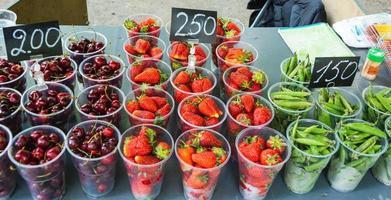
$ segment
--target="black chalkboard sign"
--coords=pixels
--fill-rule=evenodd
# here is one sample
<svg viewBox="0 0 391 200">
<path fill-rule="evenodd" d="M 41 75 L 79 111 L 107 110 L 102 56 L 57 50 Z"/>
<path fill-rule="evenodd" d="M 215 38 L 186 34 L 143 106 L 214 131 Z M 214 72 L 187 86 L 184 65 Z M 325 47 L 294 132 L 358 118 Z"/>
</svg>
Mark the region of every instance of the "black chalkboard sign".
<svg viewBox="0 0 391 200">
<path fill-rule="evenodd" d="M 62 46 L 61 33 L 59 27 L 58 21 L 54 21 L 50 22 L 46 22 L 40 23 L 9 27 L 3 28 L 4 38 L 6 47 L 7 57 L 8 60 L 13 62 L 25 60 L 29 60 L 33 58 L 45 57 L 63 54 L 62 50 Z"/>
<path fill-rule="evenodd" d="M 216 38 L 217 16 L 217 11 L 198 10 L 190 9 L 176 8 L 172 8 L 171 24 L 170 33 L 170 40 L 175 41 L 198 40 L 198 42 L 205 43 L 213 43 Z"/>
<path fill-rule="evenodd" d="M 358 70 L 358 66 L 360 57 L 317 57 L 315 59 L 314 66 L 312 70 L 312 75 L 310 83 L 309 88 L 334 87 L 351 86 L 353 82 L 355 75 Z"/>
</svg>

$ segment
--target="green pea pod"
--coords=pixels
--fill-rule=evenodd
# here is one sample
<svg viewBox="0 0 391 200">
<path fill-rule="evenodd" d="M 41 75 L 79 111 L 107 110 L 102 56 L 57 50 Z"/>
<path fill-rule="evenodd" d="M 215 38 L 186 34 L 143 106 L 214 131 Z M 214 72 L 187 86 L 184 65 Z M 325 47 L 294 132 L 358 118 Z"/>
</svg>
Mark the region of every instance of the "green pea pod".
<svg viewBox="0 0 391 200">
<path fill-rule="evenodd" d="M 375 96 L 377 99 L 388 112 L 391 112 L 391 105 L 384 97 L 379 94 L 381 93 L 377 93 Z"/>
<path fill-rule="evenodd" d="M 298 57 L 296 53 L 294 53 L 293 57 L 291 57 L 289 65 L 289 69 L 287 73 L 288 74 L 290 74 L 293 70 L 298 64 Z"/>
<path fill-rule="evenodd" d="M 318 120 L 329 126 L 333 125 L 332 124 L 332 120 L 330 115 L 322 110 L 320 110 L 319 113 Z"/>
<path fill-rule="evenodd" d="M 283 70 L 285 74 L 288 74 L 289 72 L 290 63 L 293 58 L 292 57 L 290 58 L 285 62 L 283 66 Z"/>
<path fill-rule="evenodd" d="M 310 172 L 322 170 L 327 164 L 329 160 L 330 159 L 324 159 L 320 160 L 320 161 L 304 167 L 305 170 Z"/>
<path fill-rule="evenodd" d="M 271 98 L 275 99 L 284 100 L 295 100 L 293 101 L 298 100 L 303 100 L 303 98 L 297 97 L 286 95 L 275 95 Z"/>
<path fill-rule="evenodd" d="M 345 147 L 340 147 L 339 152 L 339 159 L 343 164 L 345 162 L 346 156 L 346 152 L 344 148 Z"/>
<path fill-rule="evenodd" d="M 284 100 L 274 100 L 274 103 L 281 107 L 293 109 L 298 109 L 303 110 L 311 107 L 312 105 L 312 103 L 304 101 L 299 101 L 295 102 Z"/>
<path fill-rule="evenodd" d="M 296 136 L 297 129 L 298 127 L 300 117 L 298 117 L 297 120 L 296 120 L 291 132 L 291 136 L 293 140 Z"/>
<path fill-rule="evenodd" d="M 376 143 L 377 137 L 378 136 L 373 136 L 367 140 L 360 145 L 360 146 L 355 149 L 356 151 L 361 152 L 362 152 Z"/>
<path fill-rule="evenodd" d="M 300 91 L 276 91 L 278 92 L 273 92 L 271 95 L 271 97 L 273 97 L 277 95 L 285 95 L 295 97 L 307 97 L 311 95 L 311 93 L 310 92 Z"/>
<path fill-rule="evenodd" d="M 367 158 L 366 157 L 362 157 L 358 159 L 350 162 L 345 165 L 352 167 L 355 167 L 365 162 Z"/>
<path fill-rule="evenodd" d="M 293 140 L 301 144 L 308 145 L 323 146 L 328 146 L 328 144 L 323 142 L 308 138 L 297 138 Z"/>
<path fill-rule="evenodd" d="M 381 111 L 385 112 L 386 110 L 384 106 L 379 102 L 377 98 L 373 97 L 368 97 L 367 100 L 371 106 L 372 105 L 375 108 Z"/>
<path fill-rule="evenodd" d="M 351 106 L 347 99 L 342 95 L 338 92 L 336 92 L 336 94 L 341 101 L 345 108 L 350 112 L 347 113 L 353 113 L 354 111 Z"/>
<path fill-rule="evenodd" d="M 373 127 L 366 123 L 357 122 L 353 122 L 353 123 L 344 124 L 344 126 L 349 128 L 350 129 L 358 131 L 365 133 L 369 133 L 369 134 L 383 138 L 386 138 L 386 134 L 384 132 L 377 128 Z"/>
</svg>

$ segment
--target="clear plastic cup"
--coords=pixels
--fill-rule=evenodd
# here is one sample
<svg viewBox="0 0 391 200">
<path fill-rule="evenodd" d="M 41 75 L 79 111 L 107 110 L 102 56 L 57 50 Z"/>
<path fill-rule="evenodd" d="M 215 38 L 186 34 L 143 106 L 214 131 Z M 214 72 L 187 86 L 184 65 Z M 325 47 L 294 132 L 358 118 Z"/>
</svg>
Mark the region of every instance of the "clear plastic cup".
<svg viewBox="0 0 391 200">
<path fill-rule="evenodd" d="M 169 93 L 164 90 L 158 88 L 152 87 L 147 87 L 145 88 L 139 88 L 130 92 L 125 98 L 124 110 L 125 110 L 128 115 L 129 119 L 129 123 L 130 122 L 132 126 L 142 124 L 154 124 L 160 126 L 164 128 L 167 128 L 170 119 L 175 107 L 175 105 L 174 101 L 172 97 Z M 126 106 L 126 102 L 128 102 L 132 100 L 135 100 L 141 96 L 141 95 L 145 95 L 151 97 L 162 97 L 166 99 L 169 105 L 171 105 L 170 111 L 164 116 L 158 116 L 154 118 L 156 119 L 144 119 L 134 115 L 127 110 Z M 163 107 L 159 107 L 159 109 L 161 108 Z"/>
<path fill-rule="evenodd" d="M 337 140 L 340 144 L 339 151 L 332 158 L 328 169 L 327 176 L 329 182 L 332 188 L 340 192 L 351 192 L 358 186 L 362 179 L 370 168 L 375 164 L 378 159 L 387 149 L 388 144 L 387 139 L 383 138 L 380 143 L 382 146 L 382 150 L 375 154 L 366 154 L 356 151 L 345 144 L 343 142 L 339 136 L 339 130 L 337 133 Z M 347 119 L 342 121 L 342 123 L 349 123 L 356 122 L 369 123 L 362 120 L 356 119 Z M 354 165 L 352 164 L 358 162 L 359 163 Z M 339 128 L 337 126 L 337 131 Z"/>
<path fill-rule="evenodd" d="M 114 86 L 108 85 L 95 85 L 87 88 L 86 88 L 80 92 L 76 98 L 75 102 L 76 106 L 76 109 L 80 115 L 82 121 L 89 120 L 100 120 L 108 122 L 113 124 L 118 127 L 119 127 L 121 111 L 123 106 L 125 102 L 125 98 L 123 92 L 118 88 Z M 116 111 L 109 114 L 103 115 L 94 115 L 87 113 L 83 112 L 81 108 L 82 105 L 89 102 L 87 97 L 88 97 L 89 92 L 94 89 L 96 89 L 102 86 L 103 86 L 107 87 L 107 91 L 111 94 L 112 92 L 116 93 L 119 97 L 119 101 L 121 102 L 121 105 Z"/>
<path fill-rule="evenodd" d="M 165 166 L 167 162 L 170 158 L 173 152 L 173 147 L 174 142 L 172 137 L 169 132 L 165 129 L 155 125 L 149 124 L 141 124 L 132 127 L 128 129 L 122 134 L 120 142 L 120 154 L 127 172 L 130 187 L 133 197 L 138 200 L 144 200 L 155 199 L 160 193 L 164 177 Z M 158 141 L 163 141 L 169 144 L 171 148 L 169 155 L 164 159 L 159 162 L 154 164 L 146 165 L 138 164 L 125 157 L 122 151 L 126 137 L 138 135 L 142 127 L 146 127 L 152 129 L 156 131 Z"/>
<path fill-rule="evenodd" d="M 22 114 L 21 110 L 22 108 L 20 104 L 19 105 L 17 109 L 16 107 L 16 110 L 7 116 L 2 118 L 0 118 L 0 124 L 5 126 L 17 133 L 21 130 L 22 120 Z M 6 91 L 7 92 L 12 92 L 18 94 L 19 98 L 21 99 L 22 96 L 20 92 L 12 88 L 0 87 L 0 92 Z"/>
<path fill-rule="evenodd" d="M 153 85 L 154 86 L 160 86 L 162 89 L 167 90 L 168 88 L 169 79 L 172 73 L 172 71 L 169 65 L 163 61 L 155 59 L 149 58 L 145 58 L 147 59 L 142 59 L 136 62 L 133 62 L 129 68 L 128 69 L 126 75 L 127 80 L 131 83 L 131 87 L 133 91 L 134 90 L 138 88 L 144 84 L 145 83 L 136 83 L 132 74 L 132 68 L 136 65 L 137 65 L 141 64 L 144 68 L 149 67 L 153 67 L 159 69 L 161 73 L 167 75 L 167 80 L 164 81 L 160 83 Z"/>
<path fill-rule="evenodd" d="M 326 155 L 316 155 L 310 154 L 297 147 L 292 140 L 291 135 L 291 131 L 295 125 L 297 121 L 293 121 L 289 126 L 286 133 L 288 141 L 292 147 L 292 153 L 290 159 L 285 167 L 284 174 L 284 180 L 289 190 L 297 194 L 302 194 L 307 193 L 311 191 L 315 185 L 320 175 L 329 162 L 330 158 L 336 153 L 339 148 L 339 144 L 337 141 L 334 145 L 334 150 Z M 298 127 L 309 127 L 315 125 L 323 127 L 325 129 L 332 131 L 330 127 L 318 121 L 310 119 L 298 119 Z M 336 133 L 328 135 L 329 139 L 336 141 Z"/>
<path fill-rule="evenodd" d="M 346 119 L 353 118 L 357 118 L 360 116 L 362 108 L 362 104 L 360 100 L 356 95 L 349 91 L 344 89 L 338 88 L 332 87 L 334 88 L 328 88 L 328 89 L 331 95 L 332 94 L 337 91 L 344 96 L 351 105 L 358 105 L 358 108 L 356 112 L 350 115 L 340 115 L 334 114 L 328 111 L 327 109 L 323 108 L 319 101 L 319 89 L 315 92 L 313 92 L 313 96 L 315 100 L 315 109 L 314 114 L 316 119 L 332 128 L 335 128 L 336 124 L 340 122 L 341 120 Z"/>
<path fill-rule="evenodd" d="M 47 82 L 46 85 L 49 89 L 40 90 L 40 86 L 36 85 L 31 87 L 24 92 L 21 99 L 21 105 L 24 112 L 25 110 L 25 115 L 31 125 L 41 125 L 46 124 L 61 128 L 61 129 L 65 130 L 68 123 L 68 119 L 72 112 L 73 102 L 73 93 L 71 89 L 64 85 L 59 83 L 51 82 Z M 64 92 L 68 93 L 72 97 L 69 104 L 63 109 L 57 112 L 52 113 L 48 114 L 41 114 L 32 112 L 27 109 L 26 105 L 29 101 L 29 97 L 30 93 L 37 90 L 41 92 L 44 97 L 48 97 L 48 90 L 55 90 L 59 92 Z"/>
<path fill-rule="evenodd" d="M 107 38 L 101 33 L 94 31 L 81 31 L 79 32 L 73 33 L 68 36 L 64 41 L 64 44 L 65 50 L 69 53 L 71 58 L 79 65 L 85 59 L 98 54 L 103 54 L 107 46 L 108 42 Z M 87 53 L 82 53 L 71 51 L 69 48 L 70 43 L 73 42 L 77 42 L 81 40 L 82 39 L 86 39 L 93 40 L 98 42 L 102 42 L 104 46 L 100 49 L 96 51 Z"/>
<path fill-rule="evenodd" d="M 391 186 L 391 146 L 389 145 L 385 153 L 381 155 L 376 164 L 372 167 L 371 172 L 372 170 L 372 175 L 380 182 L 387 186 Z M 390 143 L 391 131 L 391 117 L 388 117 L 385 122 L 385 127 L 384 129 L 388 136 L 388 143 Z"/>
<path fill-rule="evenodd" d="M 224 167 L 228 162 L 231 155 L 231 149 L 229 144 L 225 137 L 219 133 L 215 131 L 208 129 L 196 129 L 188 130 L 181 134 L 177 139 L 175 143 L 175 153 L 179 163 L 182 174 L 182 179 L 184 192 L 184 196 L 186 200 L 194 200 L 203 199 L 208 200 L 212 199 L 213 195 L 215 189 L 221 173 Z M 182 160 L 178 153 L 178 147 L 185 141 L 189 139 L 194 137 L 194 134 L 201 131 L 208 131 L 212 133 L 216 138 L 223 142 L 222 149 L 226 152 L 227 158 L 224 162 L 217 166 L 212 168 L 200 168 L 189 164 Z M 207 182 L 204 186 L 200 187 L 194 187 L 193 185 L 189 185 L 190 177 L 193 176 L 198 176 L 199 178 L 206 177 L 204 180 L 207 180 Z"/>
<path fill-rule="evenodd" d="M 179 129 L 183 132 L 192 129 L 211 129 L 215 131 L 220 132 L 222 131 L 222 127 L 227 117 L 227 113 L 225 110 L 225 105 L 223 101 L 214 96 L 206 94 L 194 94 L 196 95 L 189 96 L 182 100 L 178 106 L 178 110 L 179 122 L 178 121 Z M 203 98 L 205 97 L 211 97 L 215 102 L 218 107 L 223 113 L 224 114 L 219 117 L 219 122 L 213 125 L 207 126 L 200 126 L 194 125 L 184 119 L 181 112 L 180 111 L 185 102 L 188 101 L 193 98 Z"/>
<path fill-rule="evenodd" d="M 255 94 L 258 95 L 262 95 L 262 92 L 267 88 L 269 83 L 268 78 L 266 74 L 262 69 L 252 66 L 241 65 L 237 65 L 232 67 L 231 67 L 224 72 L 222 76 L 222 78 L 224 90 L 225 99 L 228 99 L 235 95 L 245 93 Z M 241 68 L 242 67 L 246 67 L 252 72 L 260 72 L 264 74 L 265 79 L 263 83 L 261 85 L 261 89 L 254 91 L 243 91 L 233 87 L 228 84 L 228 77 L 231 73 L 235 71 L 239 68 Z"/>
<path fill-rule="evenodd" d="M 170 54 L 171 51 L 173 46 L 174 45 L 181 42 L 177 41 L 173 41 L 168 47 L 166 52 L 168 57 L 170 61 L 170 65 L 173 70 L 175 70 L 179 68 L 188 66 L 188 61 L 177 60 L 177 59 L 171 57 Z M 210 55 L 210 51 L 208 47 L 204 44 L 203 43 L 200 43 L 195 45 L 196 46 L 200 46 L 203 50 L 206 56 L 204 59 L 196 61 L 195 64 L 195 66 L 201 67 L 205 67 L 204 66 L 208 59 Z"/>
<path fill-rule="evenodd" d="M 6 56 L 5 41 L 4 42 L 3 28 L 6 27 L 15 26 L 17 18 L 17 15 L 13 11 L 4 9 L 0 9 L 0 56 Z"/>
<path fill-rule="evenodd" d="M 249 62 L 241 63 L 242 64 L 247 65 L 251 65 L 257 61 L 259 54 L 258 56 L 258 51 L 254 46 L 249 43 L 241 41 L 226 41 L 228 42 L 224 42 L 217 46 L 216 50 L 215 51 L 217 58 L 217 67 L 219 68 L 221 76 L 227 69 L 228 69 L 233 66 L 238 65 L 238 63 L 234 63 L 226 62 L 224 58 L 220 57 L 217 53 L 221 47 L 225 46 L 223 47 L 234 48 L 241 48 L 248 51 L 252 52 L 253 56 L 253 60 Z"/>
<path fill-rule="evenodd" d="M 283 60 L 280 65 L 281 77 L 281 82 L 293 82 L 304 86 L 307 87 L 309 86 L 310 82 L 303 82 L 293 79 L 286 74 L 283 69 L 284 66 L 286 62 L 287 62 L 291 59 L 289 58 L 287 58 Z"/>
<path fill-rule="evenodd" d="M 191 70 L 187 67 L 183 67 L 176 70 L 175 70 L 170 78 L 170 82 L 173 88 L 173 92 L 174 98 L 176 103 L 180 103 L 183 99 L 189 96 L 196 94 L 207 94 L 211 95 L 213 92 L 213 91 L 217 84 L 217 80 L 213 72 L 208 69 L 200 67 L 194 67 L 194 69 L 197 74 L 201 74 L 202 76 L 206 77 L 212 82 L 213 86 L 209 89 L 201 93 L 196 93 L 184 91 L 178 88 L 174 83 L 175 78 L 176 78 L 179 73 L 186 70 Z"/>
<path fill-rule="evenodd" d="M 310 111 L 313 107 L 315 103 L 312 95 L 309 96 L 307 100 L 312 103 L 312 106 L 304 110 L 289 110 L 281 107 L 274 103 L 271 96 L 271 93 L 275 92 L 280 91 L 281 87 L 290 88 L 288 89 L 297 90 L 303 90 L 307 92 L 311 92 L 309 89 L 299 84 L 291 82 L 282 82 L 272 85 L 268 90 L 268 100 L 271 102 L 275 109 L 275 115 L 273 120 L 271 124 L 271 127 L 281 132 L 285 132 L 289 124 L 295 120 L 300 116 L 303 118 L 306 118 Z"/>
<path fill-rule="evenodd" d="M 82 189 L 86 195 L 90 198 L 98 198 L 103 196 L 109 193 L 113 190 L 115 184 L 115 180 L 117 157 L 117 153 L 119 144 L 116 145 L 115 149 L 111 152 L 105 155 L 100 157 L 94 158 L 83 157 L 72 151 L 69 146 L 67 141 L 65 145 L 67 150 L 71 156 L 74 167 L 76 168 L 78 173 Z M 68 142 L 72 131 L 75 128 L 82 128 L 86 131 L 93 127 L 100 126 L 104 126 L 112 128 L 114 131 L 115 138 L 119 141 L 121 134 L 119 130 L 112 124 L 108 122 L 99 120 L 89 120 L 80 123 L 76 125 L 68 132 L 67 137 Z"/>
<path fill-rule="evenodd" d="M 134 14 L 136 15 L 132 15 L 126 18 L 124 21 L 128 19 L 130 20 L 134 20 L 137 24 L 140 24 L 141 22 L 150 18 L 154 19 L 159 27 L 159 28 L 151 32 L 142 33 L 129 30 L 124 26 L 124 24 L 123 22 L 123 27 L 124 29 L 127 33 L 129 38 L 139 35 L 148 35 L 153 36 L 159 38 L 161 29 L 163 25 L 163 20 L 159 17 L 153 14 Z"/>
<path fill-rule="evenodd" d="M 13 192 L 16 187 L 16 172 L 14 168 L 14 165 L 11 163 L 7 153 L 8 149 L 11 148 L 12 144 L 12 140 L 13 136 L 11 131 L 5 126 L 1 124 L 0 125 L 0 130 L 5 132 L 8 144 L 7 144 L 6 148 L 1 151 L 0 152 L 0 200 L 5 200 L 7 199 L 11 196 Z"/>
<path fill-rule="evenodd" d="M 252 200 L 259 199 L 264 199 L 275 178 L 284 165 L 289 159 L 291 155 L 291 147 L 286 138 L 279 132 L 271 128 L 265 127 L 261 129 L 257 128 L 248 128 L 244 130 L 240 133 L 236 139 L 235 143 L 235 147 L 238 155 L 239 167 L 239 190 L 241 194 L 244 199 Z M 253 162 L 245 157 L 239 150 L 239 144 L 248 136 L 254 136 L 256 135 L 261 136 L 266 140 L 271 136 L 278 136 L 283 139 L 286 145 L 286 148 L 282 156 L 283 161 L 275 165 L 270 166 L 258 164 Z"/>
<path fill-rule="evenodd" d="M 23 92 L 25 91 L 26 87 L 26 79 L 25 75 L 27 72 L 27 68 L 19 63 L 18 63 L 23 69 L 24 70 L 22 74 L 17 78 L 13 80 L 7 82 L 1 83 L 0 84 L 0 88 L 5 87 L 9 88 L 13 88 L 17 90 L 22 93 Z M 6 60 L 6 58 L 0 56 L 0 61 L 4 59 Z"/>
<path fill-rule="evenodd" d="M 65 162 L 66 158 L 65 153 L 65 149 L 63 145 L 65 141 L 65 135 L 63 131 L 58 128 L 52 126 L 46 125 L 38 125 L 24 130 L 15 136 L 12 142 L 12 147 L 8 151 L 8 156 L 15 166 L 19 174 L 26 182 L 29 188 L 33 200 L 50 199 L 62 199 L 65 193 Z M 61 143 L 57 144 L 62 148 L 60 153 L 57 156 L 57 157 L 43 164 L 35 165 L 30 165 L 22 164 L 15 160 L 16 147 L 14 146 L 19 137 L 29 134 L 36 130 L 42 130 L 46 136 L 47 135 L 54 133 L 58 135 L 60 139 Z"/>
<path fill-rule="evenodd" d="M 87 87 L 92 86 L 98 84 L 107 84 L 121 88 L 122 84 L 123 74 L 125 71 L 125 64 L 122 59 L 116 56 L 112 55 L 105 54 L 101 54 L 99 55 L 95 55 L 90 57 L 83 60 L 79 67 L 79 73 L 82 78 L 82 82 L 84 87 Z M 120 66 L 119 73 L 117 74 L 113 77 L 106 79 L 94 79 L 87 76 L 83 71 L 83 66 L 88 63 L 93 63 L 93 62 L 96 57 L 104 57 L 106 60 L 108 62 L 112 60 L 120 63 Z"/>
<path fill-rule="evenodd" d="M 73 70 L 72 74 L 67 77 L 60 80 L 54 81 L 45 81 L 48 82 L 54 82 L 63 84 L 70 88 L 72 90 L 74 89 L 76 82 L 76 76 L 78 68 L 77 64 L 74 60 L 67 56 L 50 56 L 52 57 L 47 57 L 39 60 L 33 64 L 32 69 L 36 67 L 40 68 L 39 67 L 40 64 L 45 61 L 50 61 L 54 60 L 58 58 L 65 58 L 65 57 L 69 59 L 71 63 Z M 30 74 L 33 79 L 33 74 L 31 70 L 29 74 Z"/>
<path fill-rule="evenodd" d="M 372 85 L 365 88 L 362 92 L 362 98 L 364 103 L 363 110 L 363 114 L 362 118 L 366 121 L 373 123 L 380 128 L 383 129 L 385 125 L 385 121 L 387 118 L 391 116 L 391 113 L 387 112 L 387 113 L 381 111 L 369 104 L 366 98 L 368 92 L 369 92 L 371 86 L 373 92 L 376 93 L 384 89 L 386 89 L 389 87 L 378 85 Z"/>
<path fill-rule="evenodd" d="M 133 46 L 135 45 L 138 39 L 143 39 L 149 41 L 151 45 L 151 48 L 155 47 L 159 47 L 162 51 L 160 58 L 154 58 L 160 60 L 161 60 L 165 51 L 166 51 L 166 45 L 164 41 L 162 39 L 155 37 L 147 35 L 137 35 L 126 40 L 123 45 L 123 49 L 127 57 L 129 65 L 130 65 L 134 62 L 139 60 L 145 58 L 144 55 L 134 55 L 127 52 L 125 46 L 127 45 L 125 44 L 130 44 Z"/>
</svg>

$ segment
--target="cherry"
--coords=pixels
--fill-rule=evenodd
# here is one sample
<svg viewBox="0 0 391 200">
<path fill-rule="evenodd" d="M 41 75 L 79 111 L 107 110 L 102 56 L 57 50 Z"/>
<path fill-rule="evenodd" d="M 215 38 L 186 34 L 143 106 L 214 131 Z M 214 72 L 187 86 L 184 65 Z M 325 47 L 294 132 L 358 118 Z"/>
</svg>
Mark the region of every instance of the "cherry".
<svg viewBox="0 0 391 200">
<path fill-rule="evenodd" d="M 0 83 L 3 83 L 11 81 L 16 79 L 23 74 L 24 71 L 23 67 L 21 67 L 20 63 L 15 63 L 7 61 L 6 59 L 0 58 Z"/>
<path fill-rule="evenodd" d="M 30 152 L 22 149 L 21 149 L 17 151 L 15 155 L 15 159 L 19 162 L 23 164 L 28 164 L 30 160 L 31 154 Z"/>
<path fill-rule="evenodd" d="M 45 149 L 49 146 L 49 137 L 46 135 L 42 135 L 42 136 L 38 138 L 37 142 L 37 146 L 42 148 Z"/>
<path fill-rule="evenodd" d="M 112 128 L 108 127 L 107 127 L 103 129 L 103 135 L 106 137 L 111 138 L 113 136 L 114 132 Z"/>
<path fill-rule="evenodd" d="M 42 160 L 44 157 L 45 152 L 42 148 L 39 147 L 35 148 L 32 152 L 32 157 L 38 160 Z"/>
<path fill-rule="evenodd" d="M 98 187 L 98 191 L 102 193 L 106 191 L 107 189 L 107 185 L 105 184 L 99 184 Z"/>
<path fill-rule="evenodd" d="M 1 152 L 6 148 L 8 144 L 8 140 L 6 132 L 4 130 L 0 130 L 0 152 Z"/>
<path fill-rule="evenodd" d="M 105 80 L 116 76 L 120 73 L 121 65 L 119 62 L 112 60 L 107 60 L 105 57 L 101 56 L 97 56 L 89 63 L 87 63 L 83 64 L 82 69 L 83 73 L 88 77 L 92 79 L 103 80 Z"/>
<path fill-rule="evenodd" d="M 20 95 L 12 91 L 8 90 L 0 90 L 0 118 L 3 118 L 8 116 L 18 109 L 20 102 Z"/>
<path fill-rule="evenodd" d="M 122 107 L 122 103 L 118 100 L 116 100 L 120 98 L 119 97 L 118 93 L 117 93 L 107 86 L 96 86 L 98 87 L 92 89 L 88 91 L 87 96 L 87 98 L 88 102 L 80 105 L 80 108 L 81 112 L 91 115 L 96 116 L 106 115 L 115 112 Z M 114 97 L 116 99 L 111 99 L 110 97 Z"/>
<path fill-rule="evenodd" d="M 61 151 L 61 148 L 59 146 L 55 146 L 46 151 L 46 159 L 49 161 L 54 159 L 58 156 Z"/>
</svg>

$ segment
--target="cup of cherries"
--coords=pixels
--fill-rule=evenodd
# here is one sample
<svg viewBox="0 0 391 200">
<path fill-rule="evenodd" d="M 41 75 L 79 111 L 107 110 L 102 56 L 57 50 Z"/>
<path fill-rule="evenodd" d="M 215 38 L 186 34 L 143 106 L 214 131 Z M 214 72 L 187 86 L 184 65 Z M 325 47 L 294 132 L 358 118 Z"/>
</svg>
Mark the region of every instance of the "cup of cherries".
<svg viewBox="0 0 391 200">
<path fill-rule="evenodd" d="M 0 87 L 0 124 L 7 126 L 7 127 L 15 132 L 19 132 L 21 129 L 22 120 L 21 107 L 20 100 L 22 95 L 16 90 L 15 89 L 2 87 L 1 89 Z"/>
<path fill-rule="evenodd" d="M 105 195 L 111 192 L 114 187 L 117 156 L 118 143 L 120 136 L 120 132 L 113 124 L 99 120 L 88 120 L 80 123 L 74 126 L 69 132 L 67 136 L 66 147 L 67 150 L 71 155 L 74 167 L 77 169 L 82 188 L 88 197 L 97 198 Z"/>
<path fill-rule="evenodd" d="M 10 147 L 11 147 L 12 135 L 11 130 L 6 127 L 5 126 L 0 124 L 0 199 L 7 199 L 10 197 L 16 186 L 16 181 L 15 170 L 13 170 L 13 166 L 8 157 L 7 152 Z"/>
<path fill-rule="evenodd" d="M 27 71 L 20 63 L 17 63 L 11 62 L 4 58 L 0 57 L 0 87 L 6 87 L 13 88 L 19 91 L 19 92 L 23 92 L 25 90 L 26 86 L 25 87 L 26 80 L 24 76 Z"/>
<path fill-rule="evenodd" d="M 65 159 L 66 159 L 64 146 L 65 136 L 64 132 L 55 127 L 47 125 L 39 125 L 27 129 L 19 133 L 12 141 L 12 145 L 8 152 L 8 156 L 15 166 L 19 174 L 26 182 L 30 190 L 32 197 L 37 200 L 46 199 L 62 199 L 65 192 Z"/>
</svg>

